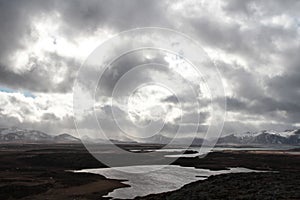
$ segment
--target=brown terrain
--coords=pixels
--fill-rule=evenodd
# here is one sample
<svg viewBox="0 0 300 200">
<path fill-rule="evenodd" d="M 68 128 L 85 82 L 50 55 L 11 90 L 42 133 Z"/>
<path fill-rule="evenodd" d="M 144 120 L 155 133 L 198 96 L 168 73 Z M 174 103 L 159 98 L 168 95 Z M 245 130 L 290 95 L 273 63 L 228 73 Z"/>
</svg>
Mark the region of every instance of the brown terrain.
<svg viewBox="0 0 300 200">
<path fill-rule="evenodd" d="M 197 168 L 205 168 L 215 170 L 225 169 L 231 167 L 243 167 L 258 170 L 267 171 L 260 173 L 247 173 L 225 174 L 212 176 L 203 181 L 198 181 L 189 184 L 176 191 L 173 191 L 160 194 L 155 194 L 144 197 L 140 197 L 135 199 L 155 200 L 162 199 L 172 199 L 176 200 L 187 199 L 196 200 L 201 199 L 205 200 L 214 199 L 226 199 L 231 200 L 244 199 L 251 200 L 255 199 L 259 200 L 263 199 L 274 200 L 289 199 L 300 200 L 300 155 L 299 149 L 292 151 L 274 151 L 260 151 L 232 151 L 214 152 L 209 154 L 204 158 L 200 159 L 192 158 L 182 158 L 173 163 L 185 166 L 193 166 Z M 293 152 L 296 154 L 291 154 Z"/>
<path fill-rule="evenodd" d="M 125 181 L 107 179 L 103 176 L 99 175 L 84 173 L 74 173 L 70 170 L 76 170 L 90 168 L 99 168 L 106 167 L 89 154 L 83 146 L 78 144 L 69 144 L 43 145 L 33 144 L 21 145 L 1 144 L 0 149 L 0 199 L 20 199 L 24 200 L 51 199 L 67 200 L 76 199 L 80 200 L 89 199 L 100 199 L 105 195 L 117 188 L 129 186 L 121 182 Z M 294 152 L 299 150 L 292 151 L 232 151 L 212 152 L 202 159 L 196 158 L 181 158 L 172 164 L 184 166 L 192 166 L 198 168 L 204 168 L 214 170 L 227 169 L 231 167 L 243 167 L 258 170 L 268 171 L 267 172 L 257 173 L 249 173 L 227 174 L 212 176 L 203 181 L 198 181 L 187 185 L 176 191 L 159 194 L 155 194 L 144 197 L 140 197 L 136 199 L 300 199 L 300 156 Z M 146 149 L 157 148 L 157 146 L 142 146 L 137 144 L 133 146 L 124 145 L 124 148 Z"/>
<path fill-rule="evenodd" d="M 0 152 L 0 200 L 11 199 L 26 199 L 30 200 L 37 199 L 79 199 L 101 199 L 102 196 L 117 188 L 129 186 L 117 180 L 107 180 L 104 176 L 85 173 L 74 173 L 69 170 L 88 168 L 95 168 L 106 167 L 91 156 L 82 145 L 73 144 L 71 145 L 3 145 Z"/>
</svg>

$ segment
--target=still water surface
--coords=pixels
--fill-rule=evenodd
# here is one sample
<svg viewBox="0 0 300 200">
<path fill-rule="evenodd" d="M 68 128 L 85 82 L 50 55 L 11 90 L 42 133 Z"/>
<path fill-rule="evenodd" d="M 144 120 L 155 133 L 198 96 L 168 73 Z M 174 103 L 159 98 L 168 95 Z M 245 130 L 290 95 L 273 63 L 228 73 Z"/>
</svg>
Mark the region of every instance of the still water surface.
<svg viewBox="0 0 300 200">
<path fill-rule="evenodd" d="M 111 179 L 128 180 L 123 182 L 125 183 L 131 186 L 131 187 L 117 189 L 107 195 L 106 197 L 109 197 L 121 199 L 129 199 L 134 198 L 138 196 L 145 196 L 151 194 L 166 192 L 176 190 L 189 183 L 199 180 L 203 180 L 210 176 L 215 175 L 227 173 L 237 173 L 241 172 L 245 173 L 250 172 L 256 172 L 256 171 L 244 168 L 232 168 L 229 170 L 225 170 L 213 171 L 206 169 L 198 169 L 191 167 L 185 167 L 169 165 L 164 166 L 158 165 L 144 165 L 142 166 L 131 166 L 110 168 L 88 169 L 76 171 L 77 172 L 85 172 L 103 175 L 107 178 Z M 139 173 L 137 172 L 152 171 L 147 173 Z M 133 173 L 124 173 L 125 170 Z"/>
</svg>

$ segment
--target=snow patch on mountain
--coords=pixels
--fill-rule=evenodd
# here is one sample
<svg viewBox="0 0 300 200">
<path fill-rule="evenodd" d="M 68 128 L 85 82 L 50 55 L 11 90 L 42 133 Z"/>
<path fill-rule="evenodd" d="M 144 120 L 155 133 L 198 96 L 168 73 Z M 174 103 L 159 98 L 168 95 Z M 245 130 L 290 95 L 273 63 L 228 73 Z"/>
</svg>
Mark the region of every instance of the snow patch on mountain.
<svg viewBox="0 0 300 200">
<path fill-rule="evenodd" d="M 300 129 L 295 129 L 297 130 L 288 130 L 280 132 L 271 130 L 271 131 L 266 130 L 257 132 L 251 132 L 241 133 L 237 134 L 237 133 L 229 135 L 219 138 L 218 143 L 219 144 L 261 144 L 265 145 L 274 144 L 295 145 L 300 145 Z"/>
</svg>

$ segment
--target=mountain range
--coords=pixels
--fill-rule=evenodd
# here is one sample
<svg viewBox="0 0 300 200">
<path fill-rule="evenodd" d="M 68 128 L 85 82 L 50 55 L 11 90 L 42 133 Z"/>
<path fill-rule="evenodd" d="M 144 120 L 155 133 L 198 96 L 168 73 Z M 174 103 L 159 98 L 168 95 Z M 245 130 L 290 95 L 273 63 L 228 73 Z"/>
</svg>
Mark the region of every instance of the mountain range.
<svg viewBox="0 0 300 200">
<path fill-rule="evenodd" d="M 101 144 L 108 143 L 105 140 L 97 138 L 91 138 L 87 136 L 84 136 L 80 139 L 71 135 L 66 133 L 60 134 L 55 136 L 47 134 L 43 132 L 35 130 L 22 129 L 18 128 L 0 128 L 0 143 L 69 143 L 82 143 L 83 140 L 86 143 Z M 113 143 L 117 144 L 130 143 L 136 143 L 136 142 L 128 139 L 124 141 L 117 140 L 111 139 L 110 141 Z"/>
<path fill-rule="evenodd" d="M 229 144 L 250 145 L 254 144 L 261 145 L 300 145 L 300 129 L 295 129 L 297 130 L 288 130 L 280 132 L 276 131 L 271 131 L 265 130 L 257 132 L 251 133 L 253 132 L 248 132 L 240 134 L 232 134 L 219 138 L 217 144 Z"/>
<path fill-rule="evenodd" d="M 77 138 L 66 133 L 61 134 L 59 135 L 53 136 L 40 131 L 35 130 L 31 130 L 15 128 L 0 128 L 0 143 L 81 143 L 80 139 Z"/>
<path fill-rule="evenodd" d="M 216 143 L 218 145 L 300 145 L 300 128 L 295 130 L 288 130 L 280 132 L 276 131 L 267 131 L 267 130 L 256 132 L 237 133 L 224 136 L 216 140 L 212 139 L 208 141 Z M 40 131 L 15 128 L 0 128 L 0 143 L 81 143 L 80 139 L 69 134 L 65 133 L 59 135 L 53 136 Z M 146 140 L 138 141 L 140 143 L 167 144 L 173 139 L 159 134 L 151 137 Z M 82 140 L 89 143 L 105 143 L 105 140 L 99 139 L 94 139 L 84 136 Z M 205 139 L 199 138 L 194 138 L 191 146 L 201 146 L 204 140 Z M 173 144 L 184 144 L 192 140 L 189 138 L 181 138 L 175 140 Z M 112 138 L 111 142 L 116 143 L 138 143 L 131 140 L 125 141 L 113 140 Z"/>
<path fill-rule="evenodd" d="M 300 128 L 295 130 L 288 130 L 280 132 L 278 131 L 271 131 L 265 130 L 257 132 L 236 133 L 223 136 L 217 139 L 211 139 L 207 140 L 207 144 L 228 145 L 300 145 Z M 140 142 L 144 143 L 148 143 L 167 144 L 172 140 L 172 138 L 160 135 L 156 135 L 146 139 Z M 192 139 L 191 138 L 184 138 L 178 138 L 173 141 L 174 144 L 186 144 L 192 141 L 191 146 L 201 146 L 205 140 L 202 138 L 196 138 Z"/>
</svg>

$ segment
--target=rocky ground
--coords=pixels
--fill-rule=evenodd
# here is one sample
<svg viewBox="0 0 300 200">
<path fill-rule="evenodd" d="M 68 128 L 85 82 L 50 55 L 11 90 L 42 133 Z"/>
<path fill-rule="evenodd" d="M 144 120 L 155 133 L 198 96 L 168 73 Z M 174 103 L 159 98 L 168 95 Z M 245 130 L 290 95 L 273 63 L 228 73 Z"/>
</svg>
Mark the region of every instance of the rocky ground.
<svg viewBox="0 0 300 200">
<path fill-rule="evenodd" d="M 19 145 L 0 144 L 0 200 L 12 199 L 33 200 L 48 199 L 71 200 L 98 199 L 117 188 L 129 186 L 121 182 L 124 181 L 107 179 L 100 175 L 81 173 L 74 173 L 70 171 L 88 168 L 97 168 L 106 167 L 89 154 L 83 146 L 78 144 L 34 145 Z M 214 152 L 201 159 L 195 158 L 180 158 L 174 164 L 184 166 L 190 166 L 215 170 L 226 169 L 232 167 L 243 167 L 258 170 L 269 171 L 265 173 L 250 173 L 226 174 L 209 177 L 207 180 L 191 183 L 176 191 L 159 194 L 155 194 L 136 199 L 300 199 L 300 158 L 299 154 L 291 154 L 287 151 L 224 151 L 222 152 Z M 129 149 L 133 148 L 148 149 L 157 148 L 157 146 L 148 146 L 130 145 L 124 147 Z"/>
<path fill-rule="evenodd" d="M 37 199 L 42 200 L 46 199 L 51 200 L 71 200 L 98 199 L 102 196 L 117 188 L 129 186 L 120 181 L 107 179 L 103 176 L 85 173 L 74 173 L 67 170 L 73 170 L 87 168 L 93 168 L 106 167 L 91 156 L 82 145 L 66 145 L 1 145 L 0 156 L 0 200 L 11 199 L 17 199 L 32 200 Z"/>
<path fill-rule="evenodd" d="M 261 173 L 248 173 L 224 174 L 210 177 L 203 181 L 199 181 L 186 185 L 179 190 L 160 194 L 155 194 L 144 197 L 136 198 L 137 199 L 153 200 L 164 199 L 170 199 L 174 200 L 189 199 L 193 200 L 226 199 L 231 200 L 244 199 L 255 200 L 268 199 L 273 200 L 278 199 L 300 199 L 300 155 L 290 155 L 288 151 L 282 151 L 279 153 L 275 150 L 273 155 L 271 151 L 226 151 L 224 152 L 216 152 L 212 153 L 200 160 L 195 158 L 191 159 L 182 158 L 176 161 L 176 163 L 185 166 L 192 166 L 200 168 L 205 168 L 217 170 L 232 167 L 244 167 L 257 170 L 268 171 Z M 298 149 L 293 151 L 300 151 Z"/>
<path fill-rule="evenodd" d="M 300 174 L 298 173 L 278 172 L 280 173 L 248 173 L 224 174 L 210 177 L 206 180 L 202 181 L 198 181 L 187 185 L 176 191 L 153 195 L 141 198 L 135 198 L 138 199 L 145 199 L 149 200 L 166 199 L 179 200 L 186 199 L 197 200 L 222 199 L 235 200 L 239 199 L 258 200 L 269 199 L 267 200 L 282 199 L 300 199 Z"/>
</svg>

